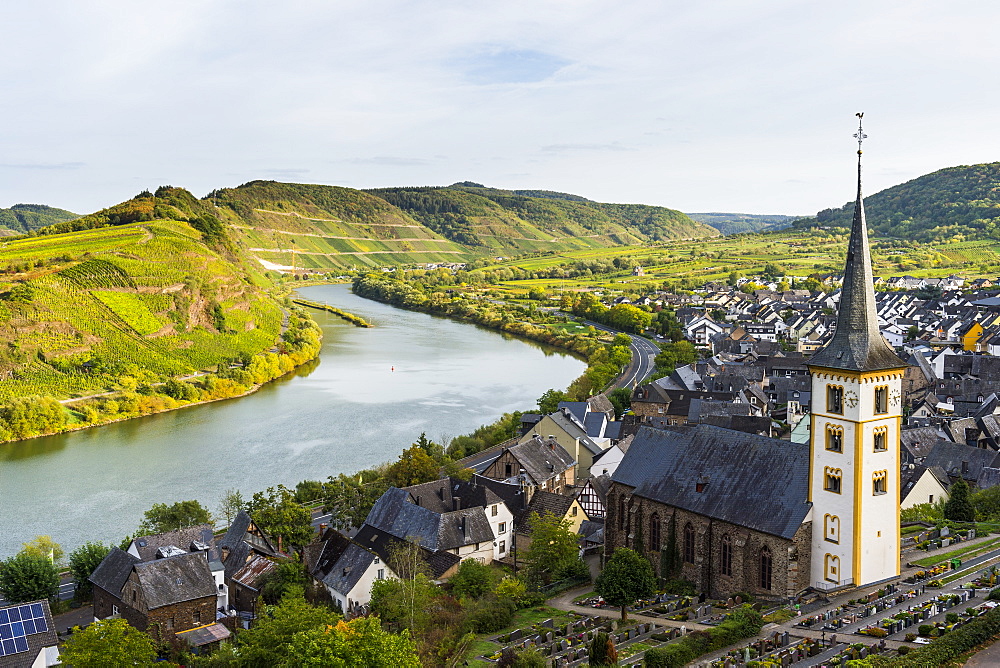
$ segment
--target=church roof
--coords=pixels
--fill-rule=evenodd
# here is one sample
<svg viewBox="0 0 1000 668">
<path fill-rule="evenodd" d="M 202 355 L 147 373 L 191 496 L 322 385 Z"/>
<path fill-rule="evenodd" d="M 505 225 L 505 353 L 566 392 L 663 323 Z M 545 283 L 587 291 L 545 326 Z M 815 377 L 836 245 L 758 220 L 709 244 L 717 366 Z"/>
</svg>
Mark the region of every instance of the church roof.
<svg viewBox="0 0 1000 668">
<path fill-rule="evenodd" d="M 859 147 L 858 156 L 858 187 L 852 226 L 848 248 L 836 329 L 830 342 L 812 357 L 808 365 L 864 372 L 904 368 L 908 366 L 896 354 L 880 333 L 873 287 L 873 280 L 870 250 L 861 187 L 861 152 Z M 864 138 L 859 128 L 859 140 Z"/>
<path fill-rule="evenodd" d="M 635 488 L 635 495 L 744 527 L 791 539 L 811 509 L 807 501 L 810 446 L 707 425 L 698 425 L 659 430 L 644 426 L 638 431 L 632 444 L 612 478 L 615 482 Z"/>
</svg>

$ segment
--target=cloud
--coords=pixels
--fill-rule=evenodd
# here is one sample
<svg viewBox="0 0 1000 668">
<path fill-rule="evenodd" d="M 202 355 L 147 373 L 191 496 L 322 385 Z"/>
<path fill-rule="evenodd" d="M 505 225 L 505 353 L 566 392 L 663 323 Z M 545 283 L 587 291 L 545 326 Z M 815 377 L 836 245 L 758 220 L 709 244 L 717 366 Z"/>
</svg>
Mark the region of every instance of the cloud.
<svg viewBox="0 0 1000 668">
<path fill-rule="evenodd" d="M 496 46 L 486 46 L 475 52 L 452 60 L 450 64 L 461 72 L 467 81 L 479 85 L 530 83 L 543 81 L 550 78 L 561 69 L 571 64 L 569 60 L 544 52 L 530 49 L 518 49 Z"/>
<path fill-rule="evenodd" d="M 81 162 L 62 162 L 60 163 L 22 163 L 16 164 L 6 163 L 0 163 L 0 168 L 24 170 L 74 170 L 82 167 L 87 163 Z"/>
<path fill-rule="evenodd" d="M 557 153 L 563 153 L 581 151 L 608 151 L 613 152 L 634 151 L 635 149 L 622 146 L 618 144 L 579 143 L 577 144 L 557 144 L 542 146 L 541 150 L 546 152 Z"/>
</svg>

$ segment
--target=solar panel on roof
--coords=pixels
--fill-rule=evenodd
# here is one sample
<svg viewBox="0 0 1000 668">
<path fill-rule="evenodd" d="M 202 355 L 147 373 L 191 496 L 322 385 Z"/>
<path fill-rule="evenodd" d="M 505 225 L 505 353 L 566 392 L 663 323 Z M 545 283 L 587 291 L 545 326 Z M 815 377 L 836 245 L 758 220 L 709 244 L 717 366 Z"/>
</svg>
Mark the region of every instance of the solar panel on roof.
<svg viewBox="0 0 1000 668">
<path fill-rule="evenodd" d="M 42 604 L 34 603 L 4 609 L 0 611 L 0 657 L 27 651 L 29 647 L 26 636 L 46 632 L 48 629 Z"/>
</svg>

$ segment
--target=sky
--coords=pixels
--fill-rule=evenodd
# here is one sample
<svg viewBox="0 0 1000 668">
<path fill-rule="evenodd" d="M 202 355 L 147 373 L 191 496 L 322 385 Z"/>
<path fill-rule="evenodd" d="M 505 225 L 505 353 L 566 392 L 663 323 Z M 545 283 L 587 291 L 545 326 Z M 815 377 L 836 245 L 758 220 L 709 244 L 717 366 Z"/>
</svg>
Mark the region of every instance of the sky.
<svg viewBox="0 0 1000 668">
<path fill-rule="evenodd" d="M 865 111 L 865 193 L 871 193 L 947 166 L 1000 161 L 1000 39 L 1000 4 L 988 0 L 803 2 L 799 0 L 686 1 L 574 0 L 362 0 L 202 1 L 38 0 L 0 4 L 0 207 L 38 202 L 86 214 L 165 184 L 187 188 L 197 195 L 259 179 L 361 187 L 449 184 L 466 179 L 499 188 L 568 191 L 597 201 L 654 204 L 691 212 L 810 214 L 854 199 L 856 111 Z"/>
</svg>

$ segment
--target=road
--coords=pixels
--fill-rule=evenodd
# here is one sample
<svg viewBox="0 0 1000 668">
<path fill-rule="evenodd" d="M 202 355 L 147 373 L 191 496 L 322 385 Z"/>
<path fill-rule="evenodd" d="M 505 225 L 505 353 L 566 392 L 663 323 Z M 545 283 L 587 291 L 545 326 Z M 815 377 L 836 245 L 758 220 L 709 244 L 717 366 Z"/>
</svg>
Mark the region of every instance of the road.
<svg viewBox="0 0 1000 668">
<path fill-rule="evenodd" d="M 650 340 L 640 336 L 625 333 L 630 337 L 630 347 L 632 354 L 632 359 L 624 371 L 611 385 L 608 390 L 619 388 L 632 388 L 642 383 L 646 378 L 652 374 L 655 367 L 654 360 L 657 354 L 661 352 L 658 346 Z M 591 326 L 599 330 L 617 334 L 625 332 L 591 321 L 584 321 L 584 324 Z"/>
</svg>

